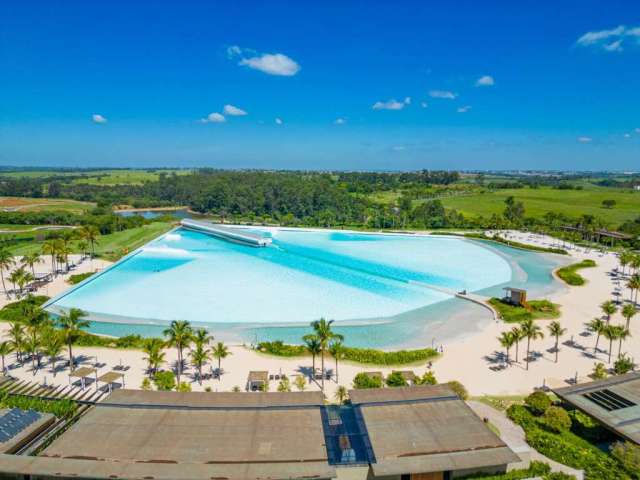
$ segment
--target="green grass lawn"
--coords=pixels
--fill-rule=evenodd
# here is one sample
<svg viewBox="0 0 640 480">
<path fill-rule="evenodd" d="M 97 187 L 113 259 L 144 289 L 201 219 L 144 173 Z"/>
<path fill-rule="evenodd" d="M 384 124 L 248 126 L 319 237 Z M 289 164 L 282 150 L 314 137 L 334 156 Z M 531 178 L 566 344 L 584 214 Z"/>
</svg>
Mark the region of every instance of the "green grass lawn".
<svg viewBox="0 0 640 480">
<path fill-rule="evenodd" d="M 27 197 L 0 197 L 0 208 L 13 211 L 24 212 L 55 211 L 67 211 L 80 214 L 95 206 L 95 204 L 90 202 L 85 202 L 68 199 L 35 198 Z"/>
<path fill-rule="evenodd" d="M 108 260 L 116 260 L 127 253 L 132 251 L 173 228 L 174 223 L 154 222 L 153 223 L 136 228 L 101 236 L 96 247 L 96 254 Z M 41 252 L 42 246 L 42 241 L 35 240 L 10 246 L 9 251 L 15 256 L 22 256 L 35 251 Z M 73 242 L 70 247 L 78 253 L 77 242 Z"/>
<path fill-rule="evenodd" d="M 607 222 L 616 226 L 628 220 L 632 220 L 640 216 L 640 193 L 629 190 L 591 186 L 582 190 L 562 190 L 543 187 L 536 189 L 525 188 L 519 189 L 507 189 L 470 195 L 442 198 L 441 200 L 446 208 L 455 209 L 467 216 L 475 217 L 480 216 L 489 217 L 495 213 L 502 213 L 505 207 L 504 202 L 508 196 L 513 196 L 516 200 L 524 203 L 526 216 L 541 217 L 548 212 L 557 212 L 573 217 L 578 217 L 584 214 L 590 214 L 603 219 Z M 611 209 L 604 209 L 601 202 L 606 199 L 616 200 L 617 205 Z"/>
<path fill-rule="evenodd" d="M 503 320 L 508 323 L 521 322 L 528 319 L 552 319 L 560 317 L 559 305 L 553 303 L 547 300 L 529 300 L 527 303 L 527 308 L 520 306 L 515 306 L 504 302 L 500 299 L 496 298 L 492 298 L 489 302 L 498 312 Z"/>
<path fill-rule="evenodd" d="M 590 259 L 585 259 L 583 261 L 566 266 L 557 270 L 557 275 L 566 283 L 573 286 L 579 286 L 584 285 L 586 281 L 577 271 L 584 268 L 591 268 L 596 266 L 596 262 Z"/>
<path fill-rule="evenodd" d="M 82 174 L 87 178 L 74 179 L 72 183 L 81 184 L 87 184 L 104 186 L 121 185 L 140 185 L 148 181 L 158 181 L 160 173 L 184 175 L 192 172 L 189 170 L 104 170 L 106 171 L 87 172 Z"/>
</svg>

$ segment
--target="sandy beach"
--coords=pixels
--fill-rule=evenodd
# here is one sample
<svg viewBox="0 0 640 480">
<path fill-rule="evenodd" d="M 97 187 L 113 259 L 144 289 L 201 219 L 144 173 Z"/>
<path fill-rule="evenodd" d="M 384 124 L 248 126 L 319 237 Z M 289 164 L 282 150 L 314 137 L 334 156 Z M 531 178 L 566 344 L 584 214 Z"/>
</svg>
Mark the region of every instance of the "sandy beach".
<svg viewBox="0 0 640 480">
<path fill-rule="evenodd" d="M 497 339 L 501 332 L 513 327 L 502 322 L 487 321 L 483 326 L 444 345 L 444 355 L 433 363 L 433 369 L 439 381 L 457 380 L 463 383 L 472 395 L 512 395 L 529 393 L 534 387 L 559 384 L 578 377 L 581 382 L 592 370 L 595 362 L 607 362 L 608 343 L 602 339 L 595 359 L 592 354 L 596 337 L 585 334 L 584 323 L 601 315 L 599 306 L 603 301 L 611 299 L 615 284 L 609 273 L 619 265 L 616 255 L 610 253 L 602 254 L 596 251 L 585 252 L 582 248 L 569 250 L 574 261 L 590 258 L 597 262 L 597 267 L 579 271 L 588 281 L 584 286 L 564 288 L 547 298 L 561 305 L 560 321 L 567 332 L 561 339 L 559 362 L 554 364 L 553 340 L 548 334 L 545 320 L 539 320 L 546 337 L 531 344 L 535 357 L 527 371 L 523 360 L 526 342 L 520 344 L 520 362 L 501 369 L 503 352 Z M 188 365 L 183 379 L 191 383 L 193 391 L 208 387 L 215 391 L 227 391 L 237 386 L 244 389 L 249 371 L 254 370 L 268 371 L 270 375 L 307 376 L 312 368 L 312 357 L 284 358 L 262 355 L 242 345 L 230 345 L 231 355 L 222 361 L 223 374 L 220 379 L 208 379 L 200 385 L 195 379 L 195 369 Z M 81 365 L 101 364 L 98 375 L 108 372 L 119 364 L 126 365 L 125 382 L 127 388 L 139 388 L 145 375 L 146 365 L 141 351 L 76 347 L 73 351 Z M 39 371 L 33 372 L 30 364 L 19 366 L 13 355 L 7 360 L 10 375 L 33 382 L 65 385 L 69 384 L 68 370 L 60 371 L 55 376 L 46 360 Z M 395 369 L 340 362 L 336 382 L 334 360 L 328 358 L 325 365 L 333 372 L 332 380 L 326 382 L 326 396 L 332 398 L 338 385 L 350 387 L 353 378 L 359 371 L 380 371 L 386 375 Z M 640 316 L 631 320 L 631 337 L 623 344 L 623 351 L 633 358 L 640 358 Z M 560 246 L 556 240 L 526 233 L 509 232 L 510 238 L 519 242 L 545 246 Z M 43 287 L 36 293 L 54 297 L 69 287 L 66 274 Z M 110 263 L 97 259 L 83 262 L 71 273 L 76 274 L 105 268 Z M 426 364 L 395 368 L 410 369 L 421 376 L 427 369 Z M 168 348 L 166 369 L 177 360 L 177 351 Z M 39 273 L 50 270 L 48 258 L 36 268 Z M 206 364 L 205 373 L 216 367 L 218 363 L 214 360 Z M 625 319 L 617 312 L 611 323 L 623 323 Z M 305 387 L 309 390 L 319 390 L 319 385 L 313 381 Z M 575 346 L 562 345 L 562 341 L 575 340 Z M 270 390 L 276 390 L 278 381 L 270 381 Z M 0 327 L 2 334 L 9 328 L 5 322 Z M 622 284 L 623 298 L 627 299 L 629 294 Z M 0 307 L 8 302 L 4 295 L 0 301 Z M 617 342 L 614 342 L 614 360 L 617 353 Z M 512 349 L 512 360 L 516 352 Z"/>
</svg>

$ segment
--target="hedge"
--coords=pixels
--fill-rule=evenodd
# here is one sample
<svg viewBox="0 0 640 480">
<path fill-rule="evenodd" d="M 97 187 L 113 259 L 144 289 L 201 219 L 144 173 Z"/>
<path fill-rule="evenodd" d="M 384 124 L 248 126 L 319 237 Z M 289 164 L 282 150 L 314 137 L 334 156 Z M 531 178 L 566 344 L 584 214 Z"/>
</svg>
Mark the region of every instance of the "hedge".
<svg viewBox="0 0 640 480">
<path fill-rule="evenodd" d="M 18 395 L 11 395 L 5 390 L 0 390 L 0 407 L 5 408 L 16 408 L 24 410 L 34 410 L 40 412 L 52 414 L 59 418 L 69 418 L 73 416 L 77 409 L 77 404 L 69 399 L 53 400 L 47 400 L 40 398 Z"/>
<path fill-rule="evenodd" d="M 578 263 L 572 264 L 561 268 L 556 271 L 556 275 L 569 285 L 576 286 L 581 286 L 585 284 L 586 280 L 581 275 L 577 273 L 577 270 L 584 268 L 591 268 L 597 265 L 595 261 L 590 259 L 586 259 Z"/>
</svg>

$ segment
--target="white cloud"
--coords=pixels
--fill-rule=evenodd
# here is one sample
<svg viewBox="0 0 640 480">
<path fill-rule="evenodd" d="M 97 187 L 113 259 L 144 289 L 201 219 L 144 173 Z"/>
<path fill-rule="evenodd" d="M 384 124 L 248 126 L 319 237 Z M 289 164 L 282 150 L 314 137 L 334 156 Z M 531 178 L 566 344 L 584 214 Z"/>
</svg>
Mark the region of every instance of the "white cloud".
<svg viewBox="0 0 640 480">
<path fill-rule="evenodd" d="M 411 99 L 412 101 L 411 97 L 405 97 L 404 102 L 406 105 L 410 105 L 411 103 Z"/>
<path fill-rule="evenodd" d="M 229 46 L 227 49 L 227 54 L 228 58 L 234 58 L 232 57 L 238 56 L 242 54 L 242 48 L 236 45 L 232 45 L 234 46 Z"/>
<path fill-rule="evenodd" d="M 422 104 L 420 104 L 422 108 L 426 108 L 428 107 L 428 103 L 424 101 L 422 102 L 420 103 Z"/>
<path fill-rule="evenodd" d="M 457 113 L 465 113 L 471 110 L 472 108 L 471 106 L 467 105 L 465 106 L 460 107 L 457 109 Z"/>
<path fill-rule="evenodd" d="M 103 124 L 107 123 L 108 120 L 102 115 L 100 114 L 93 114 L 92 117 L 92 121 L 95 123 L 99 124 Z"/>
<path fill-rule="evenodd" d="M 593 139 L 591 137 L 585 136 L 581 136 L 577 138 L 577 141 L 581 143 L 588 143 L 592 142 Z"/>
<path fill-rule="evenodd" d="M 279 118 L 275 118 L 275 122 L 277 125 L 281 125 L 283 124 L 283 120 Z"/>
<path fill-rule="evenodd" d="M 346 119 L 342 118 L 338 118 L 332 122 L 336 125 L 342 125 L 346 123 Z"/>
<path fill-rule="evenodd" d="M 624 136 L 624 138 L 630 138 L 631 136 L 631 134 L 627 133 L 625 133 Z"/>
<path fill-rule="evenodd" d="M 224 106 L 223 110 L 224 114 L 231 116 L 244 116 L 248 114 L 247 112 L 239 108 L 229 104 L 228 104 Z"/>
<path fill-rule="evenodd" d="M 286 76 L 292 76 L 297 74 L 301 68 L 299 64 L 288 56 L 281 53 L 269 54 L 263 54 L 247 58 L 242 58 L 239 63 L 239 65 L 246 66 L 250 68 L 258 70 L 271 75 Z"/>
<path fill-rule="evenodd" d="M 455 99 L 458 95 L 455 93 L 450 91 L 440 90 L 431 90 L 428 95 L 432 97 L 432 98 L 449 99 Z"/>
<path fill-rule="evenodd" d="M 226 118 L 221 114 L 217 112 L 213 112 L 215 113 L 210 113 L 207 117 L 200 120 L 201 123 L 222 123 L 226 122 Z"/>
<path fill-rule="evenodd" d="M 489 75 L 486 75 L 479 77 L 475 84 L 475 86 L 479 87 L 484 86 L 492 86 L 496 83 L 495 82 L 493 77 Z"/>
<path fill-rule="evenodd" d="M 628 27 L 620 25 L 614 28 L 596 31 L 591 31 L 584 34 L 576 40 L 576 45 L 584 47 L 589 47 L 600 48 L 605 51 L 610 52 L 619 52 L 623 51 L 624 40 L 628 37 L 634 37 L 638 39 L 640 44 L 640 27 Z"/>
<path fill-rule="evenodd" d="M 399 102 L 394 99 L 391 99 L 385 102 L 378 101 L 373 104 L 372 109 L 377 110 L 402 110 L 407 104 L 405 98 L 405 102 Z"/>
</svg>

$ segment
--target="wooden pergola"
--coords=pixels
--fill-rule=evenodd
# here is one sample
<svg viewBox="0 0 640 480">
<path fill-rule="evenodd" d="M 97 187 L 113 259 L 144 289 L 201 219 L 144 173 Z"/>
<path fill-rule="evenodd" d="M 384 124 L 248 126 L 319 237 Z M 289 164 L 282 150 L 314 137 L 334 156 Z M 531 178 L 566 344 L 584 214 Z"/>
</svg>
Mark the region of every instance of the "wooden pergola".
<svg viewBox="0 0 640 480">
<path fill-rule="evenodd" d="M 120 380 L 122 381 L 122 387 L 126 386 L 125 385 L 124 378 L 125 374 L 121 372 L 111 371 L 104 374 L 97 378 L 98 382 L 106 383 L 108 386 L 109 393 L 111 393 L 113 389 L 113 384 Z"/>
<path fill-rule="evenodd" d="M 97 383 L 97 371 L 95 368 L 87 367 L 81 367 L 69 373 L 70 383 L 72 377 L 80 378 L 81 384 L 81 388 L 84 390 L 86 383 L 85 379 L 94 376 Z"/>
</svg>

